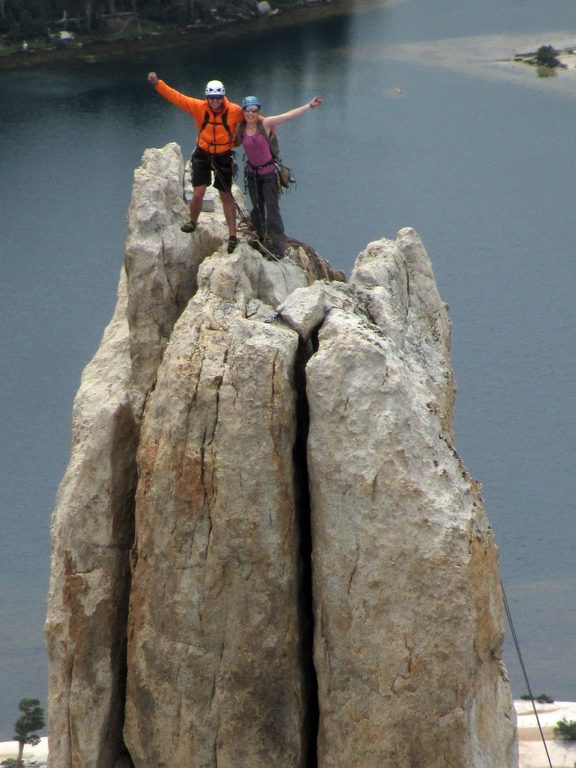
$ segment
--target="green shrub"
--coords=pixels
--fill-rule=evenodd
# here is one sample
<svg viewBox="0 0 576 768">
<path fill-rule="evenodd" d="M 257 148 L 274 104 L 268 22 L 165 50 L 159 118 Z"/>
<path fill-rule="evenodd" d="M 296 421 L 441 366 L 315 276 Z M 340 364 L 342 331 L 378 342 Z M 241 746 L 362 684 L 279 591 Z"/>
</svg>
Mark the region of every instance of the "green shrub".
<svg viewBox="0 0 576 768">
<path fill-rule="evenodd" d="M 537 50 L 536 57 L 536 61 L 539 66 L 545 66 L 554 68 L 559 66 L 560 62 L 557 57 L 558 52 L 552 45 L 543 45 Z"/>
<path fill-rule="evenodd" d="M 565 717 L 562 720 L 558 721 L 554 729 L 555 736 L 561 739 L 571 741 L 576 741 L 576 721 L 567 721 Z"/>
<path fill-rule="evenodd" d="M 534 697 L 534 701 L 541 703 L 554 703 L 554 699 L 545 693 L 541 693 Z M 526 700 L 530 701 L 531 697 L 528 693 L 521 696 L 521 700 Z"/>
</svg>

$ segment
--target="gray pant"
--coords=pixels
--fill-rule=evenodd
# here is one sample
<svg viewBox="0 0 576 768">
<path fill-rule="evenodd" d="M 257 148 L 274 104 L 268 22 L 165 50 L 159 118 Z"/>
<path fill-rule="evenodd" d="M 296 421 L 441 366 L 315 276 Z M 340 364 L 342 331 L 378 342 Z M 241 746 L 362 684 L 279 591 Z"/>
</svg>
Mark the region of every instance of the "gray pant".
<svg viewBox="0 0 576 768">
<path fill-rule="evenodd" d="M 248 191 L 252 203 L 251 220 L 259 239 L 263 242 L 267 236 L 271 244 L 271 249 L 277 256 L 283 256 L 285 249 L 285 232 L 279 209 L 279 194 L 276 179 L 275 172 L 268 174 L 255 176 L 252 172 L 248 174 Z"/>
</svg>

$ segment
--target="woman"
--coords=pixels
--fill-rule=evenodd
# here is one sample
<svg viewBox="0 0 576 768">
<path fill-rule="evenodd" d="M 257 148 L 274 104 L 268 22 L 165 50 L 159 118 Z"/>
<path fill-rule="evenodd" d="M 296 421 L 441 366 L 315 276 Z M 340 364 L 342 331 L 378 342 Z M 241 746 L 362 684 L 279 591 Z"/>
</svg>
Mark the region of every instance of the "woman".
<svg viewBox="0 0 576 768">
<path fill-rule="evenodd" d="M 279 115 L 261 118 L 260 114 L 261 104 L 255 96 L 247 96 L 242 103 L 244 121 L 238 125 L 236 144 L 242 146 L 247 158 L 246 170 L 249 194 L 252 204 L 251 219 L 259 240 L 263 243 L 266 235 L 270 243 L 270 251 L 278 258 L 283 258 L 285 249 L 285 232 L 279 209 L 279 194 L 276 178 L 274 160 L 270 144 L 270 137 L 273 128 L 303 114 L 310 109 L 317 107 L 322 103 L 322 97 L 316 96 L 309 103 Z"/>
</svg>

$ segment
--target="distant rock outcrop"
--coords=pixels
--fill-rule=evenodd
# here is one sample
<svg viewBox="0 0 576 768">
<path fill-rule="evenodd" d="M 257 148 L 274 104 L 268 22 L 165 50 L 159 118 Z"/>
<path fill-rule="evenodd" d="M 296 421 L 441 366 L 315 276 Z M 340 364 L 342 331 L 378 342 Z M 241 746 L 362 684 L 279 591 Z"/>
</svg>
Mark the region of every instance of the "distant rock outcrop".
<svg viewBox="0 0 576 768">
<path fill-rule="evenodd" d="M 503 622 L 496 546 L 477 484 L 467 473 L 452 445 L 454 386 L 449 356 L 450 323 L 423 246 L 413 229 L 401 230 L 395 240 L 373 241 L 359 256 L 349 281 L 343 283 L 311 250 L 295 244 L 285 260 L 271 263 L 242 241 L 231 257 L 222 248 L 225 232 L 221 213 L 205 214 L 193 236 L 179 232 L 187 211 L 181 199 L 182 157 L 174 144 L 146 152 L 136 175 L 117 308 L 94 359 L 85 370 L 74 408 L 72 457 L 59 491 L 52 527 L 53 554 L 48 613 L 50 766 L 54 768 L 291 768 L 513 768 L 516 764 L 514 713 L 502 662 Z"/>
</svg>

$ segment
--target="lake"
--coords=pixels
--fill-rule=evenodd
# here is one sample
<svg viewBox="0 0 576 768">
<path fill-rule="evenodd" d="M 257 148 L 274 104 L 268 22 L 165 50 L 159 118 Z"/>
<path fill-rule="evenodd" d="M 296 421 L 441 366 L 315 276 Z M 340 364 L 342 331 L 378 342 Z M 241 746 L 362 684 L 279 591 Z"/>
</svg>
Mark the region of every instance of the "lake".
<svg viewBox="0 0 576 768">
<path fill-rule="evenodd" d="M 277 28 L 261 23 L 241 35 L 207 35 L 171 51 L 161 50 L 110 60 L 62 64 L 0 74 L 1 199 L 0 214 L 2 397 L 0 512 L 2 535 L 0 566 L 0 739 L 10 739 L 20 697 L 46 698 L 46 665 L 43 636 L 49 568 L 49 526 L 56 490 L 69 459 L 71 410 L 83 367 L 93 355 L 113 309 L 122 259 L 133 172 L 146 148 L 177 141 L 189 155 L 195 135 L 189 118 L 160 98 L 145 80 L 153 69 L 171 85 L 192 95 L 202 94 L 206 79 L 222 78 L 233 101 L 255 92 L 268 115 L 284 111 L 322 93 L 324 106 L 279 129 L 281 155 L 293 168 L 299 185 L 281 200 L 286 229 L 348 274 L 356 256 L 370 240 L 394 236 L 400 227 L 413 226 L 423 239 L 453 323 L 453 362 L 458 389 L 456 424 L 458 450 L 471 474 L 482 482 L 485 504 L 500 547 L 502 576 L 534 693 L 544 691 L 558 700 L 576 700 L 573 642 L 575 629 L 576 367 L 574 126 L 576 122 L 576 70 L 566 70 L 551 78 L 539 78 L 532 68 L 509 62 L 513 55 L 545 45 L 576 45 L 576 9 L 572 0 L 475 0 L 409 0 L 355 5 L 355 12 Z M 526 691 L 512 645 L 507 640 L 506 659 L 516 697 Z"/>
</svg>

